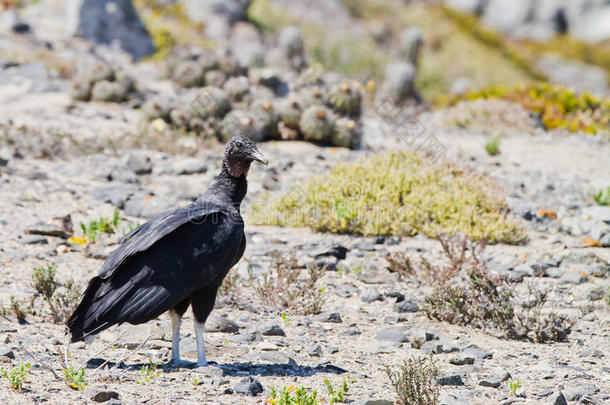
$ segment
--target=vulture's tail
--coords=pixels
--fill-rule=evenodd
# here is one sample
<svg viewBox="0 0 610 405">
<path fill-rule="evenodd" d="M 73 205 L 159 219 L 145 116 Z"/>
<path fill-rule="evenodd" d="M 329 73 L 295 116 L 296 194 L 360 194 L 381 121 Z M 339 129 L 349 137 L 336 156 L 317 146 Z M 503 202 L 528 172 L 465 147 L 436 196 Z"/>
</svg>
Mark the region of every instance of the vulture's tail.
<svg viewBox="0 0 610 405">
<path fill-rule="evenodd" d="M 99 292 L 104 280 L 96 276 L 90 280 L 89 284 L 84 294 L 80 303 L 67 322 L 71 337 L 71 342 L 77 342 L 97 334 L 112 325 L 105 322 L 98 322 L 93 315 L 96 311 L 92 311 L 92 305 L 94 305 Z"/>
</svg>

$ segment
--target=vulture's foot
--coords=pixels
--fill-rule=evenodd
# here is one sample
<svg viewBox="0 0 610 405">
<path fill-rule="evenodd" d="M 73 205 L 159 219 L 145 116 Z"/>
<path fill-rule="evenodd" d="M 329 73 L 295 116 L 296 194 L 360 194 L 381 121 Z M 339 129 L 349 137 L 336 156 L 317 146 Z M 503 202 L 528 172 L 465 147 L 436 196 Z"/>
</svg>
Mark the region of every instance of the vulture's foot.
<svg viewBox="0 0 610 405">
<path fill-rule="evenodd" d="M 190 361 L 178 359 L 171 359 L 168 364 L 168 367 L 172 369 L 187 368 L 191 369 L 194 368 L 199 367 L 198 363 Z"/>
</svg>

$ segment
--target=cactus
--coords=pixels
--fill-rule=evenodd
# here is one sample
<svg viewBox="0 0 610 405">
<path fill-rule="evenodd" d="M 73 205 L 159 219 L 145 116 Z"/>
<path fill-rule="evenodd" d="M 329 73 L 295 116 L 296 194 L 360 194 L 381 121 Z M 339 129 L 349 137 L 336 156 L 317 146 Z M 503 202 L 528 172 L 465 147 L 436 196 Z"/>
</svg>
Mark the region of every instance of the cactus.
<svg viewBox="0 0 610 405">
<path fill-rule="evenodd" d="M 112 102 L 118 102 L 125 101 L 127 97 L 127 89 L 121 84 L 117 82 L 112 82 L 104 80 L 94 84 L 91 93 L 91 99 L 95 101 Z"/>
<path fill-rule="evenodd" d="M 183 88 L 186 88 L 202 86 L 204 82 L 204 76 L 205 72 L 202 66 L 198 62 L 194 61 L 184 61 L 179 63 L 174 70 L 172 77 L 173 81 L 179 86 Z"/>
<path fill-rule="evenodd" d="M 147 100 L 141 108 L 148 120 L 152 121 L 159 118 L 167 122 L 171 121 L 170 120 L 170 112 L 172 109 L 172 103 L 170 99 L 160 96 Z"/>
<path fill-rule="evenodd" d="M 352 86 L 346 82 L 342 83 L 342 84 L 334 86 L 331 90 L 328 98 L 330 106 L 337 112 L 350 116 L 358 116 L 360 115 L 362 100 L 362 96 L 360 92 L 356 87 Z"/>
<path fill-rule="evenodd" d="M 359 146 L 361 137 L 361 133 L 360 129 L 354 120 L 342 117 L 336 120 L 336 126 L 331 138 L 331 145 L 353 149 Z"/>
<path fill-rule="evenodd" d="M 304 44 L 302 36 L 298 28 L 294 27 L 286 27 L 280 32 L 278 41 L 284 57 L 288 62 L 290 66 L 298 70 L 304 67 L 306 64 L 304 53 Z"/>
<path fill-rule="evenodd" d="M 416 71 L 414 66 L 410 63 L 399 61 L 394 61 L 386 65 L 384 82 L 382 86 L 382 93 L 388 95 L 395 103 L 399 103 L 403 101 L 414 94 L 414 84 Z"/>
<path fill-rule="evenodd" d="M 210 86 L 206 86 L 198 92 L 196 98 L 192 101 L 191 106 L 195 115 L 199 116 L 204 119 L 212 117 L 222 118 L 231 108 L 230 102 L 227 96 L 223 90 L 219 88 Z"/>
<path fill-rule="evenodd" d="M 262 141 L 263 139 L 262 125 L 257 121 L 255 116 L 250 111 L 244 110 L 233 110 L 224 117 L 222 121 L 220 134 L 221 136 L 221 140 L 225 142 L 235 135 L 240 135 L 247 136 L 256 142 Z"/>
<path fill-rule="evenodd" d="M 98 62 L 93 65 L 91 69 L 89 74 L 91 82 L 95 84 L 96 83 L 102 81 L 114 81 L 114 72 L 110 65 L 105 62 Z"/>
<path fill-rule="evenodd" d="M 318 65 L 314 65 L 301 72 L 297 79 L 295 81 L 293 85 L 294 89 L 299 89 L 305 87 L 317 86 L 319 87 L 325 85 L 322 68 Z"/>
<path fill-rule="evenodd" d="M 91 99 L 91 95 L 92 85 L 90 81 L 84 78 L 79 78 L 71 83 L 70 94 L 71 98 L 76 101 L 88 101 Z"/>
<path fill-rule="evenodd" d="M 242 101 L 249 92 L 250 84 L 246 76 L 238 76 L 230 78 L 226 81 L 223 87 L 224 91 L 235 101 Z"/>
<path fill-rule="evenodd" d="M 190 122 L 193 117 L 192 114 L 192 110 L 188 109 L 180 108 L 173 108 L 170 113 L 170 120 L 172 124 L 179 128 L 186 130 L 190 129 Z"/>
<path fill-rule="evenodd" d="M 224 84 L 226 80 L 226 75 L 221 70 L 214 69 L 205 72 L 204 79 L 206 86 L 212 86 L 221 88 Z"/>
<path fill-rule="evenodd" d="M 307 107 L 313 105 L 325 105 L 327 101 L 326 88 L 317 86 L 302 88 L 298 93 L 298 97 L 301 102 L 303 106 Z"/>
<path fill-rule="evenodd" d="M 322 105 L 312 105 L 303 112 L 300 122 L 300 128 L 306 140 L 317 142 L 329 142 L 332 135 L 335 130 L 335 120 L 331 111 Z"/>
<path fill-rule="evenodd" d="M 279 134 L 277 125 L 279 121 L 279 116 L 273 104 L 268 100 L 257 100 L 252 105 L 251 109 L 258 123 L 260 121 L 264 139 L 275 139 L 279 138 Z"/>
<path fill-rule="evenodd" d="M 278 112 L 281 120 L 288 128 L 297 129 L 298 130 L 302 112 L 302 107 L 298 100 L 293 97 L 289 97 L 281 102 L 278 106 Z"/>
<path fill-rule="evenodd" d="M 125 87 L 127 91 L 127 92 L 131 92 L 135 90 L 136 88 L 136 82 L 134 77 L 127 73 L 123 70 L 119 70 L 115 72 L 115 81 L 119 83 Z"/>
<path fill-rule="evenodd" d="M 401 55 L 405 61 L 410 63 L 416 67 L 418 62 L 420 51 L 423 45 L 423 35 L 420 28 L 414 26 L 406 28 L 402 31 L 399 37 L 400 49 Z"/>
</svg>

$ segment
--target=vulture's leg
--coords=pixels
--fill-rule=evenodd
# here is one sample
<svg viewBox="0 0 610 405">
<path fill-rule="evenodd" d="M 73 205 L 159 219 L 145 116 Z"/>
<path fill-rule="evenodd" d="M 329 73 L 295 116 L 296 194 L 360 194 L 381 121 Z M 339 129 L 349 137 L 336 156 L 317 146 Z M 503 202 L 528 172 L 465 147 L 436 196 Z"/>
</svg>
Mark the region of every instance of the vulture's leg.
<svg viewBox="0 0 610 405">
<path fill-rule="evenodd" d="M 175 307 L 170 310 L 169 313 L 172 323 L 172 354 L 170 362 L 173 365 L 177 366 L 181 366 L 180 353 L 180 329 L 182 321 L 182 317 L 184 313 L 187 309 L 190 303 L 188 299 L 187 299 Z"/>
<path fill-rule="evenodd" d="M 191 300 L 194 317 L 195 318 L 194 327 L 197 345 L 198 358 L 197 362 L 197 366 L 207 366 L 207 362 L 205 353 L 203 331 L 204 333 L 204 325 L 214 306 L 217 291 L 217 287 L 213 289 L 208 289 L 200 290 L 191 295 Z"/>
</svg>

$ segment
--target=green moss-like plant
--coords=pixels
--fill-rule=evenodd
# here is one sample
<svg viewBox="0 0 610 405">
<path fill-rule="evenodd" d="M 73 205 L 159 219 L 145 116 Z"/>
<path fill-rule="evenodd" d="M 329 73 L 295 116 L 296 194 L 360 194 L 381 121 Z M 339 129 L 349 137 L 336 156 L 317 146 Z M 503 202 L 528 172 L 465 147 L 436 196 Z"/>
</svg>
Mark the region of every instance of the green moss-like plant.
<svg viewBox="0 0 610 405">
<path fill-rule="evenodd" d="M 444 162 L 432 164 L 419 155 L 405 152 L 392 152 L 385 154 L 375 155 L 347 164 L 339 164 L 328 174 L 315 177 L 295 188 L 277 201 L 255 207 L 251 212 L 251 218 L 255 223 L 301 227 L 310 227 L 319 231 L 368 235 L 413 235 L 421 233 L 431 236 L 442 234 L 463 233 L 474 239 L 488 238 L 491 242 L 518 243 L 525 239 L 524 231 L 517 221 L 508 216 L 508 209 L 502 197 L 502 190 L 490 180 L 467 170 Z"/>
<path fill-rule="evenodd" d="M 562 128 L 573 132 L 580 131 L 593 134 L 600 132 L 608 132 L 610 125 L 610 99 L 597 97 L 585 92 L 577 94 L 568 89 L 547 83 L 526 84 L 513 87 L 499 86 L 491 86 L 477 91 L 468 91 L 461 95 L 455 95 L 438 99 L 436 104 L 440 106 L 453 105 L 462 100 L 489 99 L 504 99 L 521 105 L 527 110 L 539 114 L 544 125 L 548 129 Z"/>
</svg>

